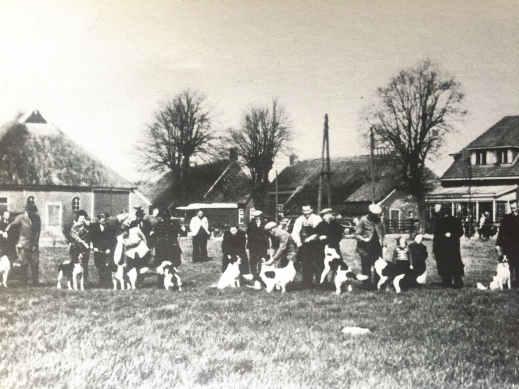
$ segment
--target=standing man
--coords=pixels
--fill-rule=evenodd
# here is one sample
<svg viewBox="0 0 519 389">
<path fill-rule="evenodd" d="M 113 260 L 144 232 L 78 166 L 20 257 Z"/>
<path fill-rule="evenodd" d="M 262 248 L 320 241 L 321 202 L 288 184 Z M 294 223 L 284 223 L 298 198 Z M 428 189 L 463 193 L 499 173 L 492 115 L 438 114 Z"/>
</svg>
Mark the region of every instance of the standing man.
<svg viewBox="0 0 519 389">
<path fill-rule="evenodd" d="M 230 259 L 234 256 L 238 256 L 241 258 L 240 271 L 242 275 L 249 273 L 249 267 L 247 259 L 246 246 L 246 236 L 243 231 L 239 230 L 237 226 L 234 225 L 229 227 L 229 229 L 224 232 L 222 242 L 222 273 L 226 269 Z"/>
<path fill-rule="evenodd" d="M 321 211 L 320 214 L 323 220 L 318 226 L 319 239 L 330 247 L 335 248 L 338 254 L 342 257 L 340 246 L 340 241 L 342 240 L 344 232 L 344 227 L 337 222 L 336 218 L 332 209 L 330 208 L 326 208 Z"/>
<path fill-rule="evenodd" d="M 377 258 L 381 257 L 383 254 L 382 250 L 384 242 L 384 228 L 381 221 L 382 208 L 377 204 L 370 204 L 368 214 L 360 218 L 355 230 L 355 237 L 357 241 L 357 251 L 361 259 L 361 263 L 362 273 L 370 278 L 364 282 L 366 286 L 371 287 L 373 278 L 372 267 Z"/>
<path fill-rule="evenodd" d="M 517 203 L 514 202 L 510 204 L 510 212 L 504 216 L 501 222 L 496 242 L 496 249 L 499 256 L 506 255 L 508 258 L 511 274 L 512 285 L 515 287 L 519 287 L 519 213 Z"/>
<path fill-rule="evenodd" d="M 111 287 L 111 259 L 113 256 L 116 240 L 115 231 L 107 225 L 107 218 L 105 213 L 101 213 L 97 217 L 98 221 L 90 226 L 90 233 L 94 254 L 94 263 L 98 273 L 99 283 L 99 287 Z"/>
<path fill-rule="evenodd" d="M 437 214 L 433 242 L 433 247 L 438 273 L 442 280 L 442 284 L 447 287 L 461 288 L 463 284 L 462 278 L 464 274 L 464 266 L 461 259 L 460 246 L 460 239 L 463 234 L 463 228 L 460 220 L 452 215 L 447 207 L 444 207 L 440 204 L 436 204 L 435 209 Z"/>
<path fill-rule="evenodd" d="M 29 275 L 28 277 L 29 267 L 33 285 L 35 286 L 39 285 L 39 258 L 37 254 L 37 250 L 39 245 L 39 236 L 41 225 L 38 223 L 39 219 L 39 215 L 37 215 L 37 209 L 33 202 L 28 201 L 25 208 L 25 212 L 17 216 L 12 223 L 9 224 L 6 229 L 7 237 L 9 240 L 9 235 L 18 233 L 18 239 L 16 245 L 17 261 L 17 265 L 21 267 L 22 273 L 22 282 L 27 286 Z M 36 225 L 33 225 L 33 219 L 34 221 Z"/>
<path fill-rule="evenodd" d="M 0 255 L 7 255 L 10 261 L 14 261 L 16 258 L 16 246 L 14 230 L 11 235 L 7 235 L 7 228 L 12 221 L 11 215 L 9 211 L 4 211 L 0 220 Z"/>
<path fill-rule="evenodd" d="M 323 264 L 323 256 L 322 245 L 319 239 L 317 231 L 317 227 L 323 219 L 314 213 L 312 207 L 308 204 L 302 206 L 302 215 L 295 220 L 292 232 L 292 237 L 298 249 L 298 259 L 303 262 L 303 285 L 307 288 L 313 288 L 314 276 L 318 277 Z"/>
<path fill-rule="evenodd" d="M 79 210 L 77 214 L 77 219 L 72 226 L 70 230 L 70 238 L 71 242 L 70 251 L 70 258 L 73 263 L 81 262 L 84 274 L 85 284 L 88 282 L 88 266 L 90 251 L 90 236 L 88 216 L 85 210 Z"/>
<path fill-rule="evenodd" d="M 208 260 L 207 249 L 207 241 L 210 235 L 208 219 L 204 216 L 204 212 L 202 210 L 198 210 L 197 214 L 191 219 L 190 224 L 190 232 L 192 237 L 193 249 L 193 262 L 200 262 Z"/>
<path fill-rule="evenodd" d="M 247 248 L 249 251 L 250 271 L 256 280 L 259 276 L 259 264 L 261 263 L 261 259 L 267 257 L 268 243 L 268 236 L 265 230 L 265 224 L 262 217 L 263 213 L 259 209 L 253 212 L 253 220 L 248 224 L 247 231 Z"/>
<path fill-rule="evenodd" d="M 279 225 L 274 222 L 268 222 L 264 228 L 266 232 L 271 238 L 274 251 L 270 259 L 265 264 L 275 264 L 279 267 L 285 267 L 289 260 L 295 262 L 297 255 L 297 247 L 291 235 Z"/>
</svg>

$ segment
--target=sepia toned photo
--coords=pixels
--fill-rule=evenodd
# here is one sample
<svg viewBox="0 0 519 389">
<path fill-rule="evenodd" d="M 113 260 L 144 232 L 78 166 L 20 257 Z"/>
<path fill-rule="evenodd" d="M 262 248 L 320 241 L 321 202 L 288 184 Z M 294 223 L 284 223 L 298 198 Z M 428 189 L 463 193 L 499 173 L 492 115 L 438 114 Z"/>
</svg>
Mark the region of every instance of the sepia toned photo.
<svg viewBox="0 0 519 389">
<path fill-rule="evenodd" d="M 519 2 L 515 0 L 372 0 L 313 1 L 235 0 L 0 0 L 0 247 L 0 389 L 35 388 L 243 388 L 247 389 L 346 388 L 519 388 L 519 31 Z"/>
</svg>

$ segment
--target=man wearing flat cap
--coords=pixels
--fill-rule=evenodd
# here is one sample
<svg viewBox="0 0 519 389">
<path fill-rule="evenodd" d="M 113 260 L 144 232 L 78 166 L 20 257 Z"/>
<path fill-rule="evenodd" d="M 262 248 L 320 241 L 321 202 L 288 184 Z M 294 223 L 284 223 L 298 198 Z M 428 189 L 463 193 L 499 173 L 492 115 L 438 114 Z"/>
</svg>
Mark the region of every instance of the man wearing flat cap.
<svg viewBox="0 0 519 389">
<path fill-rule="evenodd" d="M 381 257 L 384 238 L 384 228 L 381 220 L 382 208 L 377 204 L 370 204 L 368 214 L 362 217 L 356 227 L 355 233 L 355 237 L 357 241 L 357 251 L 361 259 L 361 263 L 362 273 L 370 278 L 364 282 L 367 286 L 371 286 L 372 276 L 372 267 L 377 258 Z"/>
<path fill-rule="evenodd" d="M 266 224 L 264 228 L 265 231 L 271 238 L 274 251 L 271 257 L 266 263 L 269 264 L 275 264 L 279 267 L 283 267 L 287 265 L 289 260 L 291 261 L 295 261 L 297 254 L 297 250 L 296 245 L 290 234 L 275 222 L 271 221 Z"/>
<path fill-rule="evenodd" d="M 253 219 L 247 226 L 247 248 L 249 252 L 250 271 L 253 275 L 255 279 L 258 279 L 259 271 L 259 266 L 261 259 L 267 257 L 268 243 L 268 237 L 264 227 L 265 227 L 265 223 L 263 219 L 263 214 L 261 210 L 256 210 L 252 213 Z"/>
<path fill-rule="evenodd" d="M 295 220 L 292 232 L 292 237 L 298 248 L 298 259 L 303 262 L 303 283 L 306 288 L 313 288 L 314 276 L 318 278 L 323 264 L 323 253 L 322 249 L 323 245 L 319 239 L 317 228 L 322 221 L 321 217 L 315 214 L 311 206 L 307 204 L 302 206 L 302 215 Z"/>
<path fill-rule="evenodd" d="M 336 219 L 333 210 L 330 208 L 326 208 L 319 213 L 323 220 L 317 227 L 318 232 L 320 241 L 325 244 L 332 248 L 335 248 L 338 254 L 342 257 L 340 247 L 340 241 L 342 240 L 344 231 L 344 227 L 339 224 Z"/>
</svg>

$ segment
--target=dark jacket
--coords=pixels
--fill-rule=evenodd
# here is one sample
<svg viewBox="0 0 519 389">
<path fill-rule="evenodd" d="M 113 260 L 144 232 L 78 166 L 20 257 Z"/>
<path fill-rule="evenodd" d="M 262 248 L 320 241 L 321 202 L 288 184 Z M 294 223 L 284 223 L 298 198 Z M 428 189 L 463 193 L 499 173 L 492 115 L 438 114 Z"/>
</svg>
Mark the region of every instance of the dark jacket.
<svg viewBox="0 0 519 389">
<path fill-rule="evenodd" d="M 508 214 L 503 217 L 500 226 L 499 231 L 496 242 L 496 246 L 500 246 L 504 254 L 512 258 L 519 257 L 519 215 L 517 216 L 513 214 Z"/>
<path fill-rule="evenodd" d="M 176 222 L 159 217 L 156 221 L 151 239 L 152 246 L 155 250 L 155 260 L 158 265 L 162 261 L 168 260 L 172 262 L 174 266 L 179 266 L 181 263 L 181 251 L 178 240 L 178 236 L 180 232 L 180 225 Z"/>
<path fill-rule="evenodd" d="M 90 237 L 94 248 L 101 252 L 106 252 L 106 250 L 110 250 L 111 253 L 113 253 L 116 243 L 116 237 L 115 233 L 111 227 L 105 224 L 102 231 L 100 223 L 94 223 L 90 225 Z"/>
<path fill-rule="evenodd" d="M 344 231 L 344 227 L 335 220 L 331 220 L 329 223 L 323 220 L 317 227 L 318 234 L 321 241 L 326 244 L 340 251 L 340 241 L 342 240 Z"/>
<path fill-rule="evenodd" d="M 409 256 L 410 264 L 418 275 L 422 274 L 426 269 L 426 260 L 428 256 L 427 249 L 422 243 L 419 244 L 413 241 L 409 246 Z"/>
<path fill-rule="evenodd" d="M 268 247 L 268 237 L 264 229 L 265 224 L 264 224 L 263 220 L 258 227 L 256 220 L 252 220 L 248 225 L 247 230 L 247 248 L 252 252 L 257 253 L 261 253 L 262 255 L 266 255 Z"/>
<path fill-rule="evenodd" d="M 460 245 L 460 238 L 463 234 L 462 224 L 459 219 L 449 215 L 438 218 L 436 222 L 436 226 L 434 238 L 435 259 L 437 262 L 438 273 L 442 276 L 457 275 L 463 275 L 463 264 L 461 260 Z M 450 237 L 445 236 L 446 233 L 450 233 Z"/>
<path fill-rule="evenodd" d="M 228 231 L 224 232 L 222 243 L 222 252 L 224 256 L 229 255 L 237 255 L 241 257 L 243 261 L 246 261 L 246 252 L 245 248 L 246 244 L 246 237 L 244 231 L 238 230 L 236 234 L 232 234 Z"/>
</svg>

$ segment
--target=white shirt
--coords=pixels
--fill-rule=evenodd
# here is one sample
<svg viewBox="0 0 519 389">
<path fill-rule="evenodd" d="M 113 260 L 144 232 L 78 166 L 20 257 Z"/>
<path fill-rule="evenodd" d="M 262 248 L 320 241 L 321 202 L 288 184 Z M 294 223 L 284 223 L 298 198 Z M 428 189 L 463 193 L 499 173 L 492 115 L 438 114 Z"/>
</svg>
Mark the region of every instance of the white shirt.
<svg viewBox="0 0 519 389">
<path fill-rule="evenodd" d="M 207 217 L 203 216 L 205 217 L 199 218 L 198 216 L 194 216 L 190 221 L 190 227 L 189 225 L 191 236 L 196 236 L 199 232 L 200 228 L 204 228 L 204 229 L 209 236 L 209 226 Z"/>
<path fill-rule="evenodd" d="M 298 247 L 302 246 L 301 237 L 301 231 L 304 226 L 311 226 L 312 228 L 316 228 L 318 224 L 322 221 L 321 217 L 315 214 L 312 214 L 307 218 L 303 215 L 300 216 L 295 220 L 292 232 L 292 237 Z"/>
</svg>

